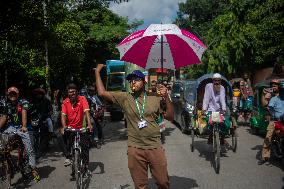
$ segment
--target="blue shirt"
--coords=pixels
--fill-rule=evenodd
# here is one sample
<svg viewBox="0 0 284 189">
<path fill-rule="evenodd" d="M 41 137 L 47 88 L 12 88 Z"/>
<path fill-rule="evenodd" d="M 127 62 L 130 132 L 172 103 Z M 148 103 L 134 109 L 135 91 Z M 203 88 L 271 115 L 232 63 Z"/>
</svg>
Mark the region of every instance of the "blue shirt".
<svg viewBox="0 0 284 189">
<path fill-rule="evenodd" d="M 281 100 L 279 96 L 275 96 L 273 97 L 272 97 L 270 101 L 268 107 L 269 105 L 269 109 L 272 114 L 273 117 L 277 119 L 281 118 L 279 117 L 284 114 L 284 100 Z"/>
</svg>

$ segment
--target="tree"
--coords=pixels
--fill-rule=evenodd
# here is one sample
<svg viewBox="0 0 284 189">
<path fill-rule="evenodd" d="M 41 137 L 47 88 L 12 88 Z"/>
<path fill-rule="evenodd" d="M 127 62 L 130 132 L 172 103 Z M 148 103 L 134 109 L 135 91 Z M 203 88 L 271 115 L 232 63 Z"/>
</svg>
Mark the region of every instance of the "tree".
<svg viewBox="0 0 284 189">
<path fill-rule="evenodd" d="M 244 0 L 240 1 L 232 0 L 226 12 L 216 18 L 213 23 L 212 27 L 208 32 L 208 39 L 211 41 L 215 40 L 213 48 L 209 49 L 209 55 L 208 66 L 209 70 L 225 70 L 230 74 L 242 72 L 247 70 L 251 72 L 258 68 L 266 66 L 273 66 L 275 62 L 283 56 L 281 52 L 283 48 L 284 40 L 283 32 L 282 28 L 284 23 L 283 16 L 283 1 L 272 1 L 268 0 L 266 1 L 256 0 L 252 1 L 248 0 Z"/>
<path fill-rule="evenodd" d="M 226 0 L 188 0 L 183 3 L 179 3 L 179 10 L 177 14 L 178 15 L 175 23 L 182 28 L 186 29 L 200 38 L 210 49 L 212 41 L 207 39 L 207 35 L 208 31 L 212 26 L 212 21 L 220 14 L 224 11 L 224 9 L 228 3 Z M 203 57 L 202 64 L 198 65 L 190 66 L 183 68 L 189 74 L 196 78 L 204 74 L 204 70 L 207 70 L 208 65 L 207 64 L 207 51 Z"/>
<path fill-rule="evenodd" d="M 200 5 L 203 8 L 192 6 L 194 2 L 198 1 L 189 0 L 185 3 L 180 5 L 180 10 L 177 22 L 182 26 L 191 26 L 194 30 L 188 29 L 194 33 L 196 27 L 201 34 L 199 36 L 207 44 L 208 49 L 203 58 L 203 65 L 190 68 L 194 72 L 200 71 L 200 67 L 206 68 L 207 72 L 219 71 L 230 76 L 234 76 L 245 71 L 252 72 L 256 69 L 266 66 L 271 66 L 276 62 L 283 62 L 283 23 L 283 1 L 279 0 L 243 0 L 215 1 L 203 0 Z M 218 9 L 209 10 L 216 6 L 210 6 L 216 2 Z M 197 10 L 204 8 L 204 13 Z"/>
<path fill-rule="evenodd" d="M 107 9 L 108 3 L 103 0 L 54 0 L 52 1 L 44 0 L 38 1 L 34 0 L 16 1 L 1 1 L 0 26 L 0 47 L 2 50 L 0 53 L 0 59 L 1 73 L 0 80 L 4 80 L 5 70 L 7 70 L 9 85 L 14 84 L 18 84 L 23 81 L 23 88 L 32 87 L 36 87 L 45 83 L 45 63 L 44 59 L 45 51 L 45 40 L 48 40 L 49 58 L 51 81 L 54 88 L 60 79 L 63 86 L 72 78 L 75 78 L 80 83 L 86 80 L 92 80 L 93 76 L 90 73 L 91 68 L 95 66 L 97 62 L 101 62 L 111 58 L 118 58 L 118 53 L 115 47 L 128 33 L 131 29 L 138 26 L 140 22 L 128 23 L 127 19 L 118 16 Z M 46 1 L 47 19 L 47 28 L 44 23 L 44 15 L 42 1 Z M 0 83 L 0 88 L 4 87 L 4 83 Z"/>
</svg>

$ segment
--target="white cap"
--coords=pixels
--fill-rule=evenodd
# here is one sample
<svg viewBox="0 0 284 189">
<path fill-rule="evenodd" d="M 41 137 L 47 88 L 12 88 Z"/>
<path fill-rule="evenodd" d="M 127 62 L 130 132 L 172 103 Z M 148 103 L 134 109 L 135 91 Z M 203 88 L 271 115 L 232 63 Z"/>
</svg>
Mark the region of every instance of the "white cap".
<svg viewBox="0 0 284 189">
<path fill-rule="evenodd" d="M 215 79 L 221 79 L 222 76 L 218 73 L 214 73 L 212 78 Z"/>
</svg>

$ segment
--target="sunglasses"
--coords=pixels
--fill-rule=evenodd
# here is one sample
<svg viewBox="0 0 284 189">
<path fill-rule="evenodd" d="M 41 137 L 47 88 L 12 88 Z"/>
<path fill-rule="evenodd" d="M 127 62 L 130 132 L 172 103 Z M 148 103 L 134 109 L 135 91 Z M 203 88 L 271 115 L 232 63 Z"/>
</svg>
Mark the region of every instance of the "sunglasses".
<svg viewBox="0 0 284 189">
<path fill-rule="evenodd" d="M 11 92 L 7 95 L 10 96 L 17 96 L 17 93 L 13 92 Z"/>
</svg>

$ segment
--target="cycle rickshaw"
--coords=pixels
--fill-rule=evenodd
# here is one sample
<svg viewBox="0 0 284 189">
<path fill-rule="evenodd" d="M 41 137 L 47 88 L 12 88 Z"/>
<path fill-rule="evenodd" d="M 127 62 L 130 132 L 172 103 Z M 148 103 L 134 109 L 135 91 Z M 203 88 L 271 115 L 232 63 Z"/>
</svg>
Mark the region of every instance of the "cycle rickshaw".
<svg viewBox="0 0 284 189">
<path fill-rule="evenodd" d="M 216 173 L 219 173 L 220 165 L 220 135 L 224 135 L 227 139 L 229 137 L 232 139 L 231 148 L 236 153 L 237 145 L 236 124 L 237 124 L 233 115 L 231 115 L 232 99 L 232 87 L 230 83 L 226 78 L 222 76 L 221 81 L 221 85 L 224 86 L 226 93 L 226 99 L 227 109 L 226 114 L 222 115 L 218 112 L 212 112 L 211 114 L 203 115 L 202 112 L 203 96 L 204 98 L 205 88 L 206 84 L 214 82 L 212 81 L 213 74 L 207 74 L 197 79 L 197 80 L 195 100 L 193 121 L 191 129 L 191 151 L 193 152 L 195 148 L 194 143 L 195 136 L 200 137 L 207 137 L 211 132 L 213 135 L 213 164 L 215 168 Z"/>
<path fill-rule="evenodd" d="M 250 122 L 249 124 L 251 129 L 251 133 L 254 134 L 258 134 L 259 130 L 260 131 L 266 132 L 267 128 L 267 127 L 269 123 L 266 119 L 267 110 L 266 106 L 269 104 L 264 104 L 265 96 L 266 93 L 271 93 L 272 91 L 272 89 L 270 87 L 270 82 L 269 80 L 265 80 L 265 81 L 255 84 L 254 88 L 255 94 L 254 93 L 255 99 L 255 100 L 251 118 L 250 117 Z"/>
</svg>

